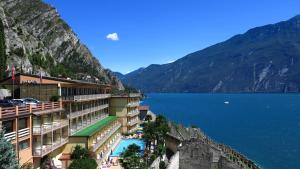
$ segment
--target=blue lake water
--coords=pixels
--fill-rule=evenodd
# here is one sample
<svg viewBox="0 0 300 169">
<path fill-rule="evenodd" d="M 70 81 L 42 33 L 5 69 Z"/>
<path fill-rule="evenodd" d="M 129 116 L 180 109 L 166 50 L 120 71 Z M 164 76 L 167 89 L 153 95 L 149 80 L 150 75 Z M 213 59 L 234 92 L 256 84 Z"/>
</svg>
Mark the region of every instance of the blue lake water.
<svg viewBox="0 0 300 169">
<path fill-rule="evenodd" d="M 206 134 L 218 142 L 227 144 L 252 159 L 265 169 L 300 169 L 299 161 L 300 153 L 300 94 L 147 94 L 148 98 L 143 101 L 142 105 L 150 105 L 153 112 L 164 115 L 170 120 L 183 124 L 187 126 L 192 125 L 196 125 L 202 129 Z M 226 100 L 230 104 L 223 104 Z"/>
</svg>

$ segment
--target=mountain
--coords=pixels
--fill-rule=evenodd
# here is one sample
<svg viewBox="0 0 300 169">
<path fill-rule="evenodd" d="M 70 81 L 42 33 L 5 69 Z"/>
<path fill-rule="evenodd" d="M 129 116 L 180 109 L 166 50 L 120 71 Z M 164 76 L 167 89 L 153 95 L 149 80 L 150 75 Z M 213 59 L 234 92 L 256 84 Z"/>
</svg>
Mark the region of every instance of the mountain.
<svg viewBox="0 0 300 169">
<path fill-rule="evenodd" d="M 67 77 L 75 79 L 91 81 L 102 83 L 111 84 L 120 89 L 124 89 L 122 83 L 113 75 L 104 68 L 85 45 L 81 43 L 77 36 L 68 25 L 65 21 L 62 20 L 55 8 L 54 8 L 40 0 L 0 0 L 0 47 L 0 70 L 2 78 L 3 76 L 3 71 L 6 65 L 14 65 L 17 71 L 27 73 L 39 74 L 40 72 L 45 75 L 59 77 Z"/>
<path fill-rule="evenodd" d="M 135 71 L 125 76 L 123 82 L 147 92 L 300 92 L 300 14 L 289 20 L 252 29 L 243 34 L 236 35 L 225 41 L 196 52 L 189 54 L 178 60 L 172 63 L 160 65 L 155 64 L 151 65 L 144 69 Z"/>
<path fill-rule="evenodd" d="M 122 80 L 125 76 L 125 75 L 119 72 L 113 72 L 111 73 L 119 79 Z"/>
</svg>

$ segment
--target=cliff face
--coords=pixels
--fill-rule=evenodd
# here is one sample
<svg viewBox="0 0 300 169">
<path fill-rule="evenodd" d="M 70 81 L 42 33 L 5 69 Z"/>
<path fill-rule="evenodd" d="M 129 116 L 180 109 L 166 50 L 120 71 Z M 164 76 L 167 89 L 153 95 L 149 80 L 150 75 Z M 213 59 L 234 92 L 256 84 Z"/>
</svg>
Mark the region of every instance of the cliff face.
<svg viewBox="0 0 300 169">
<path fill-rule="evenodd" d="M 60 17 L 55 9 L 39 0 L 0 0 L 0 18 L 2 21 L 4 29 L 5 50 L 7 58 L 7 64 L 10 65 L 14 64 L 17 70 L 27 73 L 31 73 L 38 74 L 40 71 L 46 75 L 68 77 L 74 78 L 82 80 L 95 81 L 101 83 L 106 83 L 114 85 L 119 89 L 123 89 L 122 83 L 114 76 L 110 73 L 106 71 L 96 58 L 94 57 L 86 46 L 82 44 L 76 35 L 72 30 Z"/>
<path fill-rule="evenodd" d="M 149 67 L 132 72 L 124 76 L 122 82 L 140 89 L 146 92 L 300 92 L 300 14 L 286 21 L 255 28 L 250 30 L 243 34 L 237 35 L 225 41 L 196 52 L 190 54 L 170 64 L 158 65 L 150 65 Z"/>
</svg>

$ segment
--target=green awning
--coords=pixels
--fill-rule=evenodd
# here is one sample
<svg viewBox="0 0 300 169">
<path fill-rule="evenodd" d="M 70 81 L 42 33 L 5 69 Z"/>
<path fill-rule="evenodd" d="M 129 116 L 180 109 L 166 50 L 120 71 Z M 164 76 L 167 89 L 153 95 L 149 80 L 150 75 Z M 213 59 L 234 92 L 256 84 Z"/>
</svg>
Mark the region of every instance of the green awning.
<svg viewBox="0 0 300 169">
<path fill-rule="evenodd" d="M 108 125 L 114 121 L 118 119 L 117 118 L 116 116 L 109 116 L 103 119 L 104 120 L 99 121 L 92 125 L 83 129 L 84 130 L 81 130 L 73 135 L 71 136 L 84 137 L 89 137 L 93 135 L 97 132 L 101 130 L 104 127 Z"/>
</svg>

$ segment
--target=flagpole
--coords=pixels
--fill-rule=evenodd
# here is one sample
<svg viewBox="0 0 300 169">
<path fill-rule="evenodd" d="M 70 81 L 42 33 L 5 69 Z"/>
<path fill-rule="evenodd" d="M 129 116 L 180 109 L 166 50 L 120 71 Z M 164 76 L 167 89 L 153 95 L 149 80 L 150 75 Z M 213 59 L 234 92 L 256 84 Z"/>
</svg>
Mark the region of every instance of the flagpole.
<svg viewBox="0 0 300 169">
<path fill-rule="evenodd" d="M 12 77 L 13 85 L 12 94 L 14 100 L 14 91 L 15 77 L 15 68 L 13 64 L 12 66 Z"/>
</svg>

